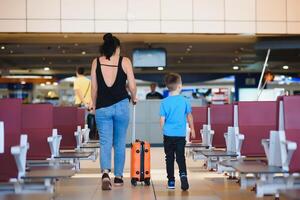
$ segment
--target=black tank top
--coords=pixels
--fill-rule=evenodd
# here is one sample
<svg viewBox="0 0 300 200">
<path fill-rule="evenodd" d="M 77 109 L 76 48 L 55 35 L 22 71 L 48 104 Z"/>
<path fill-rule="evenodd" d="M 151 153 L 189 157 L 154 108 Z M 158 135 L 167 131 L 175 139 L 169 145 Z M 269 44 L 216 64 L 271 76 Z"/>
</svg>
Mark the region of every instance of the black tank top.
<svg viewBox="0 0 300 200">
<path fill-rule="evenodd" d="M 105 82 L 103 76 L 101 68 L 101 64 L 99 60 L 99 58 L 97 58 L 97 63 L 96 72 L 98 89 L 97 92 L 96 109 L 110 106 L 123 100 L 127 98 L 129 99 L 129 96 L 126 87 L 127 76 L 122 67 L 122 57 L 119 58 L 118 66 L 110 65 L 104 65 L 103 63 L 103 66 L 112 67 L 117 67 L 117 73 L 115 81 L 111 87 L 108 87 Z"/>
</svg>

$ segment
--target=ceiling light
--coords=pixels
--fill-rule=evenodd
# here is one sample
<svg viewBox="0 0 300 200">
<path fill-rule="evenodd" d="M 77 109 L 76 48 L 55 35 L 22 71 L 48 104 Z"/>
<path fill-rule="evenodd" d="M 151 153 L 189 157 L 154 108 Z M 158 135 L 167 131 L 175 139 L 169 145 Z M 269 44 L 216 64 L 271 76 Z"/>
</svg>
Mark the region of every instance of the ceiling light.
<svg viewBox="0 0 300 200">
<path fill-rule="evenodd" d="M 21 81 L 21 84 L 24 85 L 27 83 L 25 81 Z"/>
<path fill-rule="evenodd" d="M 288 70 L 289 68 L 290 67 L 286 65 L 282 67 L 284 70 Z"/>
<path fill-rule="evenodd" d="M 156 68 L 160 71 L 165 70 L 163 69 L 165 68 L 161 67 Z"/>
<path fill-rule="evenodd" d="M 1 50 L 5 50 L 5 46 L 1 46 Z"/>
<path fill-rule="evenodd" d="M 54 82 L 53 85 L 56 86 L 59 84 L 56 82 Z"/>
<path fill-rule="evenodd" d="M 45 85 L 45 83 L 41 83 L 40 86 L 44 87 Z"/>
<path fill-rule="evenodd" d="M 84 51 L 82 51 L 81 54 L 84 55 L 87 53 Z"/>
<path fill-rule="evenodd" d="M 52 83 L 48 81 L 47 80 L 46 85 L 50 85 Z"/>
<path fill-rule="evenodd" d="M 45 71 L 49 71 L 51 69 L 49 67 L 45 67 L 44 69 Z"/>
<path fill-rule="evenodd" d="M 42 78 L 47 79 L 52 79 L 54 77 L 50 76 L 45 76 Z"/>
<path fill-rule="evenodd" d="M 239 70 L 239 66 L 233 66 L 233 70 Z"/>
</svg>

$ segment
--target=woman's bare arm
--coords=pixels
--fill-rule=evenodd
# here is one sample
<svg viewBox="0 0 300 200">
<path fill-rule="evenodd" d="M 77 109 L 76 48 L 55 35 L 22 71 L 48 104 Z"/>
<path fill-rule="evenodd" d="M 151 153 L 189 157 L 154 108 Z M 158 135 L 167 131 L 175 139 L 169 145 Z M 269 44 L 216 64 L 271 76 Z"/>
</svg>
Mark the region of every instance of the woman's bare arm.
<svg viewBox="0 0 300 200">
<path fill-rule="evenodd" d="M 95 60 L 99 58 L 97 58 L 93 60 L 91 70 L 91 97 L 92 101 L 91 105 L 91 109 L 94 111 L 96 106 L 97 92 L 98 88 L 97 81 L 96 71 L 97 65 L 97 60 Z"/>
<path fill-rule="evenodd" d="M 124 57 L 123 61 L 125 73 L 127 74 L 128 86 L 133 102 L 136 102 L 137 101 L 136 94 L 137 92 L 136 83 L 131 62 L 129 58 Z"/>
</svg>

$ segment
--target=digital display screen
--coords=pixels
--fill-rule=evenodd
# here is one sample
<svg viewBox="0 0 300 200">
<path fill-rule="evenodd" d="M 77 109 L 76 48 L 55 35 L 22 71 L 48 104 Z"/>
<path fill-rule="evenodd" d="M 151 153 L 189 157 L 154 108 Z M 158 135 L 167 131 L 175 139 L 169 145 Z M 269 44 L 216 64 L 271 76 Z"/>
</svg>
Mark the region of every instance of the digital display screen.
<svg viewBox="0 0 300 200">
<path fill-rule="evenodd" d="M 134 49 L 133 54 L 133 67 L 166 67 L 166 50 L 161 48 L 157 48 L 155 49 Z"/>
</svg>

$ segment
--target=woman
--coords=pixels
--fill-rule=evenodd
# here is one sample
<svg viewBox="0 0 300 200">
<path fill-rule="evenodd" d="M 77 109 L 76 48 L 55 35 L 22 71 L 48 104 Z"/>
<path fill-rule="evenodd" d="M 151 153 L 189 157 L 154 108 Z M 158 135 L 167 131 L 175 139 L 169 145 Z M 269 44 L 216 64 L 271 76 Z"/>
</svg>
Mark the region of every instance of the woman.
<svg viewBox="0 0 300 200">
<path fill-rule="evenodd" d="M 114 147 L 114 185 L 119 186 L 123 185 L 123 173 L 125 158 L 126 136 L 129 120 L 129 96 L 126 87 L 126 81 L 128 81 L 128 86 L 131 96 L 132 102 L 136 104 L 136 85 L 131 62 L 128 58 L 120 56 L 120 40 L 108 32 L 103 38 L 104 42 L 101 48 L 101 56 L 93 61 L 91 70 L 92 84 L 92 109 L 96 109 L 95 112 L 96 123 L 99 134 L 100 144 L 100 163 L 102 174 L 102 190 L 111 190 L 112 186 L 109 174 L 111 170 L 111 157 L 112 147 Z"/>
</svg>

